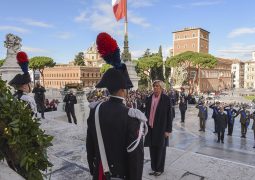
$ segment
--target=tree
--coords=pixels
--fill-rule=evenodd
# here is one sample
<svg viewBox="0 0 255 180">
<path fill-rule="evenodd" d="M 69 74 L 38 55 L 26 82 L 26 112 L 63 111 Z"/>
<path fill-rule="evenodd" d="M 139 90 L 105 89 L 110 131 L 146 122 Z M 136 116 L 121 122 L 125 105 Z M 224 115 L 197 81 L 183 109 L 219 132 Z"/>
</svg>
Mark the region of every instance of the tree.
<svg viewBox="0 0 255 180">
<path fill-rule="evenodd" d="M 106 72 L 108 69 L 112 67 L 111 65 L 107 64 L 103 64 L 103 65 L 100 69 L 100 73 L 102 73 L 102 74 Z"/>
<path fill-rule="evenodd" d="M 32 117 L 30 108 L 26 108 L 28 107 L 26 103 L 17 99 L 13 97 L 9 87 L 7 87 L 5 82 L 0 79 L 0 146 L 0 161 L 5 160 L 10 168 L 11 168 L 23 177 L 28 180 L 42 180 L 45 178 L 43 174 L 48 168 L 52 166 L 46 154 L 48 147 L 52 146 L 53 137 L 46 134 L 40 127 L 39 119 Z"/>
<path fill-rule="evenodd" d="M 0 68 L 2 66 L 5 60 L 3 59 L 1 59 L 0 62 Z"/>
<path fill-rule="evenodd" d="M 136 67 L 136 71 L 139 77 L 141 77 L 141 79 L 146 79 L 148 83 L 152 84 L 152 81 L 159 78 L 157 76 L 157 68 L 159 68 L 163 66 L 163 62 L 161 56 L 160 58 L 157 54 L 155 55 L 151 55 L 147 57 L 142 57 L 138 59 Z"/>
<path fill-rule="evenodd" d="M 74 65 L 83 66 L 85 66 L 84 59 L 84 53 L 83 52 L 79 52 L 75 57 L 74 61 Z"/>
<path fill-rule="evenodd" d="M 158 55 L 161 57 L 163 57 L 162 47 L 161 44 L 158 51 Z"/>
<path fill-rule="evenodd" d="M 35 70 L 39 70 L 40 74 L 41 74 L 43 82 L 43 86 L 44 84 L 44 76 L 43 72 L 46 67 L 54 67 L 56 63 L 54 62 L 52 58 L 43 56 L 37 56 L 32 58 L 31 58 L 29 62 L 29 69 L 30 67 L 33 71 L 34 74 L 35 72 Z"/>
<path fill-rule="evenodd" d="M 178 67 L 182 66 L 186 68 L 188 72 L 188 76 L 186 77 L 190 77 L 190 71 L 191 67 L 194 68 L 196 68 L 197 73 L 195 74 L 199 74 L 200 68 L 214 68 L 217 63 L 217 58 L 209 54 L 188 51 L 183 53 L 182 53 L 172 57 L 168 57 L 166 61 L 166 67 Z M 197 86 L 199 82 L 198 75 L 196 77 Z M 190 84 L 189 85 L 190 87 Z"/>
</svg>

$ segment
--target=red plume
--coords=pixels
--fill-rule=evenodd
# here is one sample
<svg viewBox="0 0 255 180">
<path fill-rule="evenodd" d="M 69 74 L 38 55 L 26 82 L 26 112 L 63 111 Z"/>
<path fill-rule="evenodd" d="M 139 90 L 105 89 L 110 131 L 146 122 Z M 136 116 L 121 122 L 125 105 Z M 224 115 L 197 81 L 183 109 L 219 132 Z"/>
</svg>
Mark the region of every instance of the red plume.
<svg viewBox="0 0 255 180">
<path fill-rule="evenodd" d="M 19 64 L 20 63 L 28 62 L 28 57 L 26 53 L 22 51 L 20 51 L 19 53 L 18 51 L 16 58 Z"/>
<path fill-rule="evenodd" d="M 114 52 L 118 47 L 116 40 L 114 39 L 108 34 L 104 32 L 99 34 L 98 34 L 96 42 L 97 43 L 97 47 L 99 54 L 103 57 L 104 57 L 110 54 L 114 53 Z"/>
</svg>

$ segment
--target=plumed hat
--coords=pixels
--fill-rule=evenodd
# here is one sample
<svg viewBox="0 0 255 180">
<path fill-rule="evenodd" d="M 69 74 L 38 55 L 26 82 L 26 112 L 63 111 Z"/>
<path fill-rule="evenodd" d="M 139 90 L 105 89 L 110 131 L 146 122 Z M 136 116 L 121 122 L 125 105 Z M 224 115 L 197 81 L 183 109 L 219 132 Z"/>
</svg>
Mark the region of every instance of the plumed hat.
<svg viewBox="0 0 255 180">
<path fill-rule="evenodd" d="M 27 54 L 25 52 L 19 51 L 21 52 L 18 52 L 16 57 L 17 61 L 17 62 L 21 68 L 24 74 L 17 74 L 9 83 L 9 85 L 14 86 L 20 85 L 27 84 L 31 82 L 30 76 L 28 72 L 28 63 L 29 63 Z"/>
<path fill-rule="evenodd" d="M 121 89 L 129 89 L 133 87 L 133 85 L 129 77 L 126 65 L 125 64 L 121 62 L 120 55 L 120 51 L 118 46 L 116 40 L 112 38 L 109 34 L 108 34 L 104 32 L 98 35 L 96 40 L 97 46 L 98 51 L 101 56 L 106 62 L 108 64 L 112 65 L 113 67 L 107 70 L 100 81 L 96 86 L 96 88 L 106 88 L 109 90 L 115 91 Z"/>
</svg>

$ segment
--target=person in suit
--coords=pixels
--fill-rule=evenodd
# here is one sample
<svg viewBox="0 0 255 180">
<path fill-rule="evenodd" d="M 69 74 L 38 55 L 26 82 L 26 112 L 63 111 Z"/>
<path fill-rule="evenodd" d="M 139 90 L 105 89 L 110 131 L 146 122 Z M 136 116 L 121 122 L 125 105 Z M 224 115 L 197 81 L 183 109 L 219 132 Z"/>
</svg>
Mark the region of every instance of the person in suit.
<svg viewBox="0 0 255 180">
<path fill-rule="evenodd" d="M 66 104 L 65 107 L 65 111 L 67 115 L 68 119 L 68 122 L 71 123 L 72 123 L 71 116 L 71 114 L 75 125 L 76 123 L 77 125 L 77 120 L 76 118 L 74 104 L 77 104 L 77 100 L 76 97 L 73 93 L 73 91 L 68 91 L 68 93 L 64 98 L 63 102 L 67 103 Z"/>
<path fill-rule="evenodd" d="M 108 88 L 110 99 L 102 103 L 98 102 L 93 102 L 90 106 L 90 113 L 86 123 L 88 123 L 86 144 L 87 152 L 87 158 L 90 172 L 93 177 L 93 180 L 106 180 L 114 178 L 117 178 L 125 180 L 142 180 L 144 154 L 143 139 L 143 134 L 146 134 L 143 124 L 146 124 L 147 119 L 141 111 L 137 109 L 128 108 L 125 104 L 125 100 L 127 97 L 127 90 L 133 87 L 128 74 L 127 69 L 125 64 L 120 62 L 119 47 L 111 47 L 117 42 L 106 33 L 100 33 L 97 38 L 97 45 L 98 51 L 101 55 L 108 63 L 112 63 L 113 67 L 109 69 L 103 74 L 102 78 L 96 86 L 96 88 Z M 95 111 L 98 107 L 99 122 L 101 129 L 101 135 L 103 139 L 103 144 L 105 149 L 106 159 L 108 164 L 109 170 L 106 171 L 107 168 L 102 166 L 106 163 L 101 156 L 101 151 L 99 150 L 98 139 L 96 131 L 95 118 Z M 108 51 L 108 49 L 103 49 L 110 46 L 115 52 Z M 105 56 L 103 52 L 108 52 Z M 136 145 L 133 147 L 134 141 Z M 129 149 L 132 145 L 132 150 Z M 102 40 L 105 43 L 101 43 Z"/>
<path fill-rule="evenodd" d="M 153 83 L 153 93 L 147 98 L 145 114 L 148 119 L 148 133 L 145 139 L 145 147 L 149 147 L 151 162 L 151 166 L 152 172 L 149 173 L 150 175 L 159 176 L 164 172 L 165 160 L 166 152 L 166 148 L 168 145 L 169 137 L 172 130 L 172 124 L 171 107 L 169 97 L 162 92 L 164 86 L 163 82 L 159 80 L 155 80 Z"/>
<path fill-rule="evenodd" d="M 233 104 L 230 104 L 229 107 L 227 106 L 224 107 L 224 111 L 226 111 L 228 119 L 228 134 L 226 135 L 231 136 L 232 136 L 233 130 L 235 119 L 238 115 L 237 111 L 234 109 Z"/>
<path fill-rule="evenodd" d="M 252 128 L 254 135 L 254 144 L 253 148 L 255 148 L 255 111 L 254 111 L 251 116 L 251 119 L 253 119 L 253 123 Z"/>
<path fill-rule="evenodd" d="M 179 111 L 180 109 L 181 117 L 181 123 L 184 123 L 185 119 L 185 115 L 187 108 L 187 98 L 184 97 L 186 96 L 180 96 Z"/>
<path fill-rule="evenodd" d="M 171 108 L 171 115 L 173 120 L 175 117 L 175 106 L 177 102 L 176 103 L 177 99 L 177 95 L 175 91 L 173 90 L 171 90 L 169 95 Z"/>
<path fill-rule="evenodd" d="M 245 108 L 244 104 L 242 110 L 241 107 L 238 111 L 238 114 L 240 114 L 241 132 L 241 138 L 246 138 L 247 129 L 250 122 L 250 113 L 247 109 L 246 111 L 246 106 Z"/>
<path fill-rule="evenodd" d="M 198 115 L 200 122 L 200 127 L 199 131 L 201 131 L 205 132 L 206 121 L 208 117 L 208 110 L 205 104 L 205 101 L 200 101 L 202 102 L 195 107 L 199 109 Z"/>
<path fill-rule="evenodd" d="M 224 108 L 222 105 L 219 109 L 219 114 L 218 112 L 216 120 L 217 125 L 218 141 L 217 139 L 218 144 L 221 140 L 221 143 L 224 143 L 224 136 L 225 130 L 227 127 L 228 120 L 227 116 L 224 112 Z"/>
<path fill-rule="evenodd" d="M 42 119 L 45 119 L 44 115 L 45 107 L 46 109 L 45 104 L 45 93 L 46 91 L 44 87 L 42 86 L 41 85 L 39 81 L 38 83 L 37 81 L 36 86 L 33 90 L 32 93 L 36 94 L 34 96 L 34 97 L 37 107 L 37 111 L 42 113 L 41 114 Z"/>
<path fill-rule="evenodd" d="M 219 111 L 220 102 L 218 100 L 217 102 L 209 106 L 209 109 L 210 107 L 213 111 L 212 117 L 214 120 L 214 132 L 212 133 L 217 133 L 218 132 L 217 129 L 217 123 L 216 123 Z"/>
</svg>

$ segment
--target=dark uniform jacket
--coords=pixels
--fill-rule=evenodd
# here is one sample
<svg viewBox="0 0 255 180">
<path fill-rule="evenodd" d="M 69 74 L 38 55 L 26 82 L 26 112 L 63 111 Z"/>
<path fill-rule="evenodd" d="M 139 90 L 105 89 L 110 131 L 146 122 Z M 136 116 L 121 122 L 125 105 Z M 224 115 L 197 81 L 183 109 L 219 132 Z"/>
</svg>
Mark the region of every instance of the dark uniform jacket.
<svg viewBox="0 0 255 180">
<path fill-rule="evenodd" d="M 165 138 L 165 132 L 167 132 L 171 133 L 172 131 L 172 125 L 171 110 L 170 101 L 168 96 L 162 93 L 155 113 L 153 129 L 149 125 L 149 119 L 151 106 L 152 100 L 152 95 L 149 96 L 146 102 L 146 107 L 145 114 L 148 120 L 148 133 L 145 138 L 145 145 L 146 147 L 155 146 L 160 146 L 160 147 L 168 145 L 168 138 Z"/>
<path fill-rule="evenodd" d="M 45 88 L 41 86 L 42 87 L 35 87 L 32 92 L 33 93 L 35 94 L 34 98 L 37 105 L 37 107 L 39 111 L 43 109 L 45 109 L 45 92 L 46 92 Z"/>
<path fill-rule="evenodd" d="M 143 142 L 141 141 L 137 148 L 133 152 L 129 153 L 127 152 L 127 148 L 133 141 L 137 139 L 140 123 L 138 119 L 130 117 L 128 114 L 129 109 L 123 104 L 121 99 L 111 97 L 108 101 L 104 102 L 100 107 L 99 112 L 99 120 L 104 144 L 109 167 L 111 173 L 113 177 L 119 177 L 124 178 L 130 180 L 142 180 L 143 164 L 144 155 L 143 146 Z M 100 161 L 100 154 L 97 140 L 97 136 L 95 126 L 95 109 L 97 108 L 92 108 L 87 122 L 88 126 L 87 133 L 86 145 L 87 151 L 87 156 L 90 172 L 93 176 L 93 180 L 98 180 L 99 167 Z"/>
<path fill-rule="evenodd" d="M 221 113 L 219 112 L 216 118 L 217 120 L 216 119 L 217 129 L 218 131 L 222 131 L 225 130 L 225 129 L 227 126 L 228 119 L 226 114 L 225 113 Z"/>
<path fill-rule="evenodd" d="M 186 111 L 187 109 L 187 98 L 183 97 L 181 97 L 180 100 L 179 107 L 180 111 Z M 181 100 L 184 99 L 184 101 Z"/>
<path fill-rule="evenodd" d="M 214 119 L 217 118 L 218 112 L 219 114 L 219 108 L 215 105 L 213 104 L 208 107 L 212 109 L 213 109 L 212 119 L 213 117 Z"/>
<path fill-rule="evenodd" d="M 198 117 L 202 119 L 207 120 L 208 116 L 208 110 L 206 106 L 200 105 L 198 105 L 195 107 L 199 109 L 198 116 Z"/>
<path fill-rule="evenodd" d="M 224 111 L 228 112 L 227 113 L 228 121 L 230 124 L 234 124 L 235 119 L 238 115 L 238 113 L 235 109 L 225 108 L 224 107 Z"/>
<path fill-rule="evenodd" d="M 77 104 L 77 100 L 75 95 L 71 94 L 67 94 L 64 99 L 63 102 L 66 102 L 65 109 L 66 113 L 67 111 L 71 111 L 74 110 L 74 104 Z"/>
<path fill-rule="evenodd" d="M 243 110 L 239 110 L 238 113 L 239 115 L 240 113 L 240 123 L 245 125 L 248 126 L 250 122 L 250 115 L 248 111 Z"/>
</svg>

